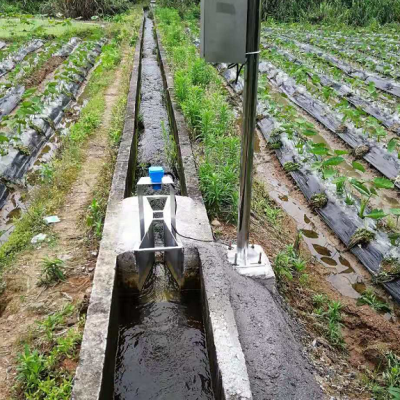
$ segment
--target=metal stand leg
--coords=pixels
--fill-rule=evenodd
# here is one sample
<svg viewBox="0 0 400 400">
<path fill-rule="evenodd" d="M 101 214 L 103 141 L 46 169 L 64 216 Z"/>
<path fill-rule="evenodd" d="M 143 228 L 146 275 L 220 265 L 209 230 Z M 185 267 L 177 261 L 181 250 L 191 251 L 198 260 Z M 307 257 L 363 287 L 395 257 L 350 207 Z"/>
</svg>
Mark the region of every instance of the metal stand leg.
<svg viewBox="0 0 400 400">
<path fill-rule="evenodd" d="M 247 33 L 247 43 L 246 47 L 247 55 L 247 63 L 245 69 L 245 81 L 243 107 L 243 124 L 241 158 L 239 210 L 238 221 L 237 246 L 228 250 L 228 257 L 230 261 L 239 272 L 246 275 L 270 275 L 272 271 L 269 261 L 261 246 L 255 245 L 249 247 L 250 213 L 251 209 L 252 178 L 254 147 L 254 139 L 256 119 L 258 79 L 259 54 L 261 19 L 261 0 L 248 0 Z"/>
</svg>

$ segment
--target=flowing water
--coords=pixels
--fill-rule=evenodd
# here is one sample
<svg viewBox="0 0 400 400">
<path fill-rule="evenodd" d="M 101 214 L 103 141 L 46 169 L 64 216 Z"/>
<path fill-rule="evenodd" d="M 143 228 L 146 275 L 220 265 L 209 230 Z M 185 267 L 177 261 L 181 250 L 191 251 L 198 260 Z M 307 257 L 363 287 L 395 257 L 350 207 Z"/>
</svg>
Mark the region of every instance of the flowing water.
<svg viewBox="0 0 400 400">
<path fill-rule="evenodd" d="M 116 365 L 115 384 L 115 400 L 151 400 L 155 399 L 172 400 L 203 400 L 214 399 L 211 383 L 211 376 L 207 352 L 199 290 L 180 292 L 168 270 L 161 264 L 157 264 L 152 275 L 139 295 L 121 298 L 119 336 L 119 342 Z"/>
</svg>

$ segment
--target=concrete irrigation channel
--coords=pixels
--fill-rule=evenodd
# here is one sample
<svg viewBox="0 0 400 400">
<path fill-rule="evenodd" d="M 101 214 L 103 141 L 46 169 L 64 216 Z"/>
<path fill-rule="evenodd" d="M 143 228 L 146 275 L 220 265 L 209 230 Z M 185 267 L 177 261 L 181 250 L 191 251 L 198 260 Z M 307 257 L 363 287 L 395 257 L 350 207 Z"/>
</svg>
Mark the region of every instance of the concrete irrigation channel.
<svg viewBox="0 0 400 400">
<path fill-rule="evenodd" d="M 136 48 L 126 114 L 125 126 L 116 164 L 96 270 L 72 398 L 77 400 L 116 399 L 295 399 L 321 399 L 322 392 L 292 330 L 293 326 L 275 299 L 275 281 L 250 278 L 238 275 L 228 263 L 223 246 L 214 242 L 206 211 L 201 196 L 188 131 L 174 100 L 172 76 L 153 21 L 145 14 L 139 42 Z M 146 174 L 147 166 L 163 166 L 176 189 L 176 231 L 183 249 L 183 263 L 180 269 L 172 268 L 165 254 L 156 253 L 150 270 L 141 268 L 140 260 L 134 250 L 140 240 L 139 232 L 137 187 L 138 179 Z M 170 139 L 174 142 L 176 159 L 172 166 L 165 152 Z M 163 240 L 163 230 L 155 232 L 155 243 Z"/>
</svg>

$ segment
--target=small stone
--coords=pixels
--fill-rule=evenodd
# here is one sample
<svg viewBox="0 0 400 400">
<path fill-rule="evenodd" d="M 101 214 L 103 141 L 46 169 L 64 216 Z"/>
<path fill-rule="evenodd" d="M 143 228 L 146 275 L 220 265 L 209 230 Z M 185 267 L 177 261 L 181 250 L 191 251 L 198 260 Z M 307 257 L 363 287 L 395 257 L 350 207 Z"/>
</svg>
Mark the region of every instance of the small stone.
<svg viewBox="0 0 400 400">
<path fill-rule="evenodd" d="M 88 270 L 89 272 L 93 272 L 95 268 L 93 267 L 89 267 Z"/>
<path fill-rule="evenodd" d="M 95 257 L 97 256 L 97 252 L 95 251 L 93 251 L 92 253 L 91 251 L 91 255 Z"/>
<path fill-rule="evenodd" d="M 216 219 L 214 219 L 211 223 L 212 226 L 215 227 L 220 227 L 221 225 L 221 223 Z"/>
<path fill-rule="evenodd" d="M 46 239 L 47 235 L 42 233 L 40 234 L 39 234 L 33 237 L 31 241 L 31 244 L 36 244 L 42 242 Z"/>
</svg>

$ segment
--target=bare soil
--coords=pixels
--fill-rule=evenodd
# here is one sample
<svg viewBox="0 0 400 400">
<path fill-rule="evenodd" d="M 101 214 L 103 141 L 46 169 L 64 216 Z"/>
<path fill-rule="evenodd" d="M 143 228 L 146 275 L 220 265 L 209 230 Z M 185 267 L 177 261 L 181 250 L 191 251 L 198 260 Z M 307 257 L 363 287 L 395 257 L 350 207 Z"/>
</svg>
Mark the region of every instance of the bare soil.
<svg viewBox="0 0 400 400">
<path fill-rule="evenodd" d="M 24 252 L 17 261 L 4 275 L 7 288 L 3 296 L 6 307 L 0 318 L 0 399 L 10 398 L 12 386 L 16 378 L 15 363 L 16 357 L 21 348 L 21 342 L 28 337 L 37 320 L 48 314 L 58 310 L 64 305 L 71 302 L 82 308 L 87 306 L 97 255 L 97 243 L 88 239 L 85 223 L 87 209 L 93 198 L 93 194 L 99 182 L 104 182 L 104 171 L 112 158 L 108 142 L 108 133 L 112 119 L 112 112 L 121 91 L 123 65 L 127 62 L 126 57 L 117 70 L 112 84 L 105 93 L 106 107 L 101 127 L 91 137 L 84 148 L 86 156 L 77 179 L 65 201 L 64 205 L 57 214 L 61 221 L 53 226 L 50 239 L 32 250 Z M 41 261 L 45 256 L 63 258 L 68 269 L 68 279 L 59 285 L 46 289 L 37 285 L 40 275 Z M 66 360 L 64 367 L 73 373 L 76 367 L 76 361 Z"/>
</svg>

